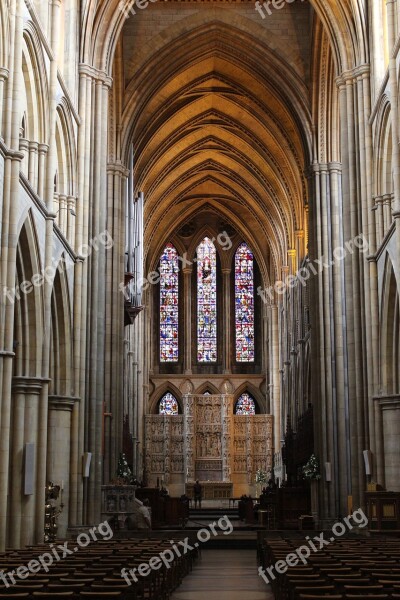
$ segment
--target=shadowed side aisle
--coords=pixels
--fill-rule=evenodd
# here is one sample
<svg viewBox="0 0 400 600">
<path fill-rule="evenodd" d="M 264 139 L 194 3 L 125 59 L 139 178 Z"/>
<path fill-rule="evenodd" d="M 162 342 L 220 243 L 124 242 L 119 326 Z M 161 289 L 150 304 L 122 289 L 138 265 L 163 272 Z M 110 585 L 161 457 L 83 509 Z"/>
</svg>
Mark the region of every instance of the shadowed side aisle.
<svg viewBox="0 0 400 600">
<path fill-rule="evenodd" d="M 172 596 L 171 600 L 273 600 L 273 593 L 258 575 L 256 552 L 252 550 L 211 550 L 203 549 L 201 559 L 197 562 L 193 571 L 185 580 Z"/>
</svg>

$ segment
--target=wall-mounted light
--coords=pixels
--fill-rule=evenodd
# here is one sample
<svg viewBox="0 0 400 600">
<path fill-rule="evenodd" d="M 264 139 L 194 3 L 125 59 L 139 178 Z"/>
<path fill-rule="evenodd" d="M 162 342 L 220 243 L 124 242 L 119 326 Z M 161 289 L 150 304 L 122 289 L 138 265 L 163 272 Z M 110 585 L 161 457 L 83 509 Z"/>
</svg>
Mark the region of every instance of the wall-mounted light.
<svg viewBox="0 0 400 600">
<path fill-rule="evenodd" d="M 365 468 L 365 474 L 368 475 L 372 475 L 372 452 L 369 450 L 364 450 L 363 453 Z"/>
<path fill-rule="evenodd" d="M 327 482 L 331 482 L 332 480 L 332 469 L 331 464 L 330 462 L 326 462 L 325 465 L 325 481 Z"/>
</svg>

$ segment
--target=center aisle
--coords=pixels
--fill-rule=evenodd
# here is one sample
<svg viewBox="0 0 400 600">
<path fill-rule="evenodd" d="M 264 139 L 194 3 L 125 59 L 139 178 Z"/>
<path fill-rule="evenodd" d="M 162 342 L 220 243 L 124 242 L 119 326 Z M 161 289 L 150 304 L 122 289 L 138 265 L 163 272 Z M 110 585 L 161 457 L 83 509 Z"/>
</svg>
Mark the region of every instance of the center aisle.
<svg viewBox="0 0 400 600">
<path fill-rule="evenodd" d="M 273 595 L 271 590 L 258 575 L 256 550 L 226 550 L 222 549 L 210 550 L 203 549 L 201 558 L 196 563 L 192 573 L 185 578 L 182 585 L 172 595 L 171 600 L 273 600 Z"/>
</svg>

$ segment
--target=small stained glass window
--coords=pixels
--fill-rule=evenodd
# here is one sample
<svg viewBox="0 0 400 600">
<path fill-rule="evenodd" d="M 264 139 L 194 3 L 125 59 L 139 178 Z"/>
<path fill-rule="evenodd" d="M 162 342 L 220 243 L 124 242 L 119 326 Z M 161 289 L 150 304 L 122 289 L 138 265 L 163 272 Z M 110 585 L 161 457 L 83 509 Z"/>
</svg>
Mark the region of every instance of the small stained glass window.
<svg viewBox="0 0 400 600">
<path fill-rule="evenodd" d="M 239 398 L 236 404 L 235 411 L 235 415 L 242 415 L 246 416 L 251 415 L 256 415 L 256 407 L 254 399 L 247 393 L 243 393 Z"/>
<path fill-rule="evenodd" d="M 170 393 L 166 393 L 162 398 L 159 403 L 159 414 L 164 415 L 176 415 L 179 413 L 178 400 Z"/>
</svg>

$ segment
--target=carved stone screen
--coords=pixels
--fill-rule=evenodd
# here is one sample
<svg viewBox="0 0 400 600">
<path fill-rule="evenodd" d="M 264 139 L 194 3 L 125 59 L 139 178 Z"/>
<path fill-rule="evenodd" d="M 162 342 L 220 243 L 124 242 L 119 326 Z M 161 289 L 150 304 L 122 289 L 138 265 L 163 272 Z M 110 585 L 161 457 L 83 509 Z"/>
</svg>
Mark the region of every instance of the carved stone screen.
<svg viewBox="0 0 400 600">
<path fill-rule="evenodd" d="M 171 495 L 181 495 L 185 490 L 185 484 L 194 482 L 197 478 L 203 482 L 233 484 L 233 494 L 254 493 L 255 474 L 258 469 L 268 472 L 272 467 L 273 446 L 272 441 L 272 415 L 234 416 L 234 398 L 230 395 L 195 395 L 187 394 L 183 399 L 184 408 L 183 415 L 146 415 L 146 430 L 145 466 L 148 485 L 156 485 L 158 480 L 167 484 Z"/>
</svg>

